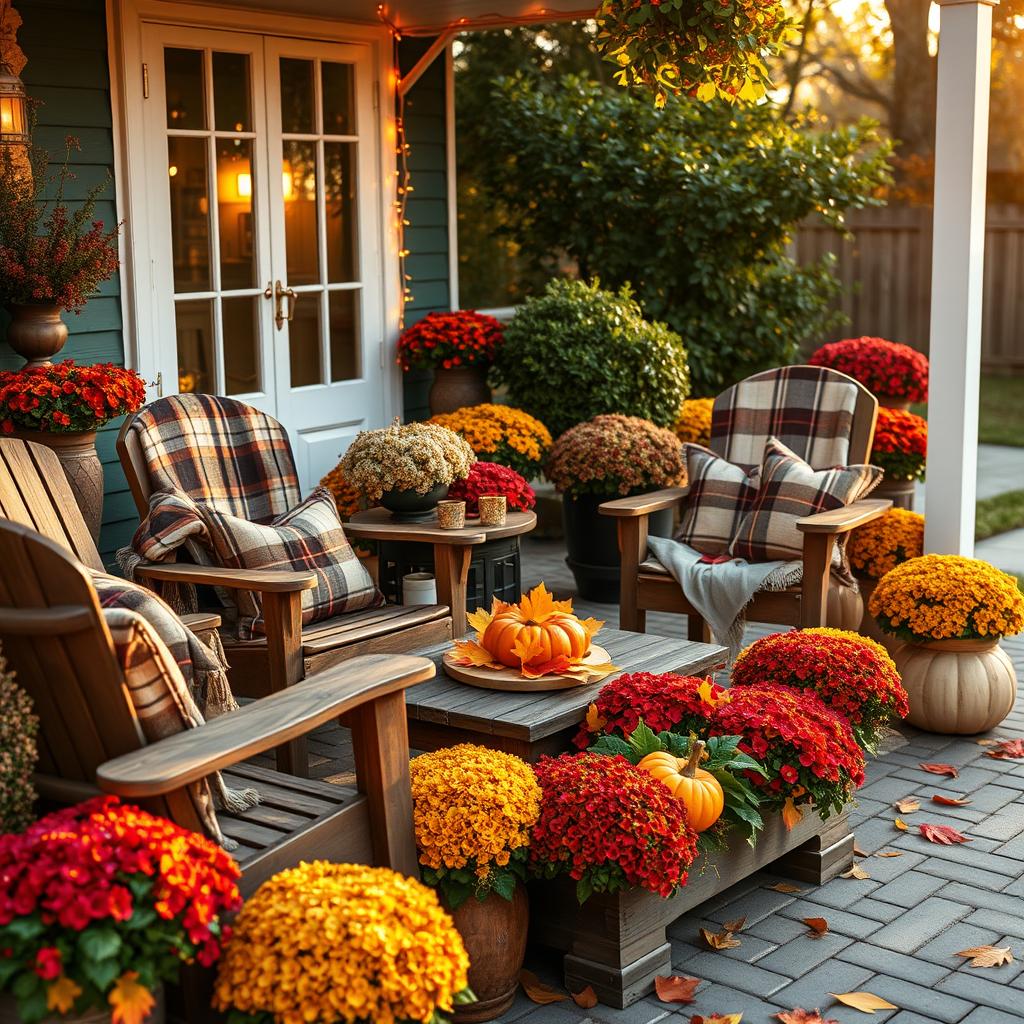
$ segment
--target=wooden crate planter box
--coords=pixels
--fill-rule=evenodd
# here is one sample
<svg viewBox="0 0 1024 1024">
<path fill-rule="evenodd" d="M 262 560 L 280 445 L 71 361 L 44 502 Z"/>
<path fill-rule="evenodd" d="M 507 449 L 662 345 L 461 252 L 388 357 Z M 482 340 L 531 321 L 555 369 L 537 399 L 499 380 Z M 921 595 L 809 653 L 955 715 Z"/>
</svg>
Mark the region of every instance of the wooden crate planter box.
<svg viewBox="0 0 1024 1024">
<path fill-rule="evenodd" d="M 576 900 L 575 882 L 567 878 L 531 883 L 531 944 L 564 953 L 565 986 L 574 993 L 591 985 L 602 1004 L 624 1009 L 654 990 L 654 977 L 672 975 L 670 947 L 665 929 L 680 916 L 763 868 L 798 881 L 819 886 L 852 865 L 854 840 L 845 811 L 823 822 L 816 814 L 808 814 L 788 833 L 779 815 L 769 817 L 755 849 L 738 836 L 728 850 L 697 860 L 690 871 L 688 884 L 669 900 L 637 888 L 613 894 L 595 894 L 581 907 Z"/>
</svg>

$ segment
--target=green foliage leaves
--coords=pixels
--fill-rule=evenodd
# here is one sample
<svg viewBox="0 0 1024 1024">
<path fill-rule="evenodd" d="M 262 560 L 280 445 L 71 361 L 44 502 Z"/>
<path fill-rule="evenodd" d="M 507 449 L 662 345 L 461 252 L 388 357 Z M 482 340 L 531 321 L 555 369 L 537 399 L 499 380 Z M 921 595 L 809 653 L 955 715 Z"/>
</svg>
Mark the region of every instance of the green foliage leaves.
<svg viewBox="0 0 1024 1024">
<path fill-rule="evenodd" d="M 527 300 L 505 330 L 505 341 L 494 368 L 495 381 L 508 387 L 510 402 L 544 422 L 555 437 L 570 427 L 604 413 L 619 413 L 646 418 L 663 427 L 671 426 L 690 389 L 687 355 L 680 338 L 663 324 L 646 321 L 629 287 L 624 285 L 616 292 L 602 290 L 598 283 L 558 278 L 549 283 L 544 295 Z"/>
<path fill-rule="evenodd" d="M 802 341 L 820 337 L 835 318 L 828 307 L 839 288 L 826 262 L 802 268 L 786 254 L 791 235 L 801 220 L 815 214 L 841 228 L 844 210 L 879 204 L 878 189 L 888 179 L 887 152 L 871 122 L 829 131 L 819 130 L 810 119 L 788 125 L 767 105 L 744 107 L 670 99 L 664 110 L 656 110 L 647 98 L 568 74 L 557 80 L 517 75 L 494 81 L 488 113 L 468 125 L 466 162 L 472 166 L 488 199 L 501 211 L 505 232 L 516 242 L 523 257 L 540 267 L 552 261 L 575 265 L 581 278 L 598 275 L 607 287 L 631 283 L 647 317 L 665 321 L 684 338 L 696 395 L 710 395 L 756 371 L 793 360 Z M 560 328 L 542 352 L 557 362 L 535 359 L 530 372 L 535 379 L 562 366 L 557 347 L 573 333 Z M 604 374 L 555 382 L 566 393 L 579 387 L 580 378 L 602 387 Z M 606 335 L 596 361 L 615 352 Z M 577 422 L 607 408 L 577 415 Z M 525 372 L 516 382 L 525 388 Z"/>
</svg>

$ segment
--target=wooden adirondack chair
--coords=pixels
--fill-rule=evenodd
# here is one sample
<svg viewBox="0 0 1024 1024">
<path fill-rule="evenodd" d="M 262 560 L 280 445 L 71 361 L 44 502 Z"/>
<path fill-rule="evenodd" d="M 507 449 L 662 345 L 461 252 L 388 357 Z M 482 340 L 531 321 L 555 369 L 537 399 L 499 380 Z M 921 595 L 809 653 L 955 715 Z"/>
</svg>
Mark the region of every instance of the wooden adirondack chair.
<svg viewBox="0 0 1024 1024">
<path fill-rule="evenodd" d="M 677 487 L 606 502 L 599 507 L 602 514 L 616 517 L 621 561 L 620 604 L 620 629 L 645 633 L 647 611 L 673 612 L 687 615 L 689 640 L 706 640 L 709 633 L 706 623 L 686 599 L 679 584 L 659 561 L 648 557 L 648 517 L 658 510 L 673 508 L 686 501 L 687 487 Z M 758 593 L 745 613 L 749 621 L 808 627 L 823 625 L 827 622 L 833 549 L 838 539 L 852 530 L 882 515 L 892 504 L 890 500 L 864 499 L 839 509 L 823 512 L 798 521 L 804 540 L 802 585 L 781 591 Z M 850 423 L 848 464 L 868 464 L 879 406 L 874 395 L 852 378 L 832 370 L 810 367 L 824 379 L 841 381 L 856 389 L 855 405 Z M 788 429 L 783 441 L 800 456 L 808 458 L 813 434 L 799 435 L 800 416 L 786 416 L 786 408 L 765 409 L 753 429 L 747 429 L 745 434 L 759 437 L 758 451 L 780 423 Z M 774 381 L 782 371 L 770 370 L 752 377 L 717 396 L 714 407 L 710 449 L 725 459 L 729 456 L 729 432 L 715 430 L 715 423 L 729 420 L 717 412 L 732 408 L 735 390 L 748 382 Z M 826 468 L 811 461 L 812 469 Z"/>
<path fill-rule="evenodd" d="M 278 691 L 340 662 L 365 653 L 406 652 L 435 644 L 452 637 L 452 618 L 444 605 L 390 606 L 351 613 L 307 626 L 301 625 L 301 591 L 315 585 L 311 574 L 258 570 L 219 569 L 182 563 L 140 566 L 135 572 L 140 578 L 153 581 L 172 581 L 258 591 L 262 596 L 266 636 L 250 640 L 239 640 L 226 632 L 221 633 L 234 693 L 257 698 Z M 131 417 L 123 425 L 116 443 L 117 451 L 140 517 L 146 517 L 153 489 L 137 435 L 131 430 Z M 290 765 L 277 764 L 289 771 L 304 771 L 307 759 L 299 744 L 291 744 L 295 751 Z M 266 416 L 268 423 L 280 426 Z"/>
<path fill-rule="evenodd" d="M 190 829 L 203 830 L 183 787 L 220 769 L 234 787 L 255 786 L 263 803 L 239 814 L 218 812 L 222 832 L 240 844 L 234 853 L 243 870 L 242 892 L 249 893 L 272 874 L 305 857 L 379 864 L 416 875 L 404 689 L 436 674 L 427 658 L 376 654 L 350 660 L 301 683 L 204 724 L 149 745 L 144 745 L 95 591 L 85 570 L 58 544 L 19 524 L 0 520 L 0 643 L 18 682 L 31 697 L 40 720 L 38 791 L 43 798 L 66 804 L 106 791 L 142 804 Z M 358 789 L 298 778 L 245 764 L 244 760 L 339 717 L 352 727 Z"/>
</svg>

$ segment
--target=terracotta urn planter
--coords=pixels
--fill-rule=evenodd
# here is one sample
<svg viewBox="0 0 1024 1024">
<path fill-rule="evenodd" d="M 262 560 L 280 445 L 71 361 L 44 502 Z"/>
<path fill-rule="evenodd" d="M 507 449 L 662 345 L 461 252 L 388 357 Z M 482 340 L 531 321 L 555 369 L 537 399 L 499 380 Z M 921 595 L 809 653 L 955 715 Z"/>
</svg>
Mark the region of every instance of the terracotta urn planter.
<svg viewBox="0 0 1024 1024">
<path fill-rule="evenodd" d="M 877 400 L 880 407 L 905 411 L 909 411 L 912 404 L 910 400 L 891 396 L 876 395 Z"/>
<path fill-rule="evenodd" d="M 871 596 L 877 584 L 877 580 L 872 578 L 864 577 L 859 579 L 860 590 L 863 603 L 863 613 L 859 626 L 854 628 L 862 635 L 876 641 L 884 647 L 894 659 L 898 650 L 905 646 L 905 641 L 881 629 L 876 620 L 869 612 L 868 607 Z"/>
<path fill-rule="evenodd" d="M 492 397 L 487 381 L 488 368 L 484 366 L 473 366 L 469 367 L 436 368 L 428 397 L 430 411 L 432 415 L 451 412 L 463 407 L 489 403 Z"/>
<path fill-rule="evenodd" d="M 851 586 L 839 585 L 834 583 L 829 587 L 826 624 L 832 628 L 857 632 L 863 617 L 865 603 L 859 590 Z"/>
<path fill-rule="evenodd" d="M 529 913 L 529 902 L 525 886 L 517 883 L 512 901 L 492 892 L 482 901 L 471 896 L 456 909 L 450 911 L 470 957 L 469 986 L 477 997 L 477 1002 L 463 1006 L 456 1006 L 451 1016 L 455 1024 L 473 1024 L 494 1019 L 502 1015 L 514 1001 L 525 953 Z"/>
<path fill-rule="evenodd" d="M 103 470 L 96 448 L 96 432 L 56 432 L 15 429 L 14 436 L 44 445 L 55 452 L 63 468 L 73 494 L 94 540 L 98 541 L 102 519 L 104 492 Z"/>
<path fill-rule="evenodd" d="M 1012 662 L 995 639 L 977 640 L 947 640 L 924 643 L 906 642 L 896 653 L 894 658 L 909 698 L 910 712 L 905 721 L 923 730 L 945 734 L 975 734 L 992 729 L 1006 717 L 1014 706 L 1017 680 Z"/>
<path fill-rule="evenodd" d="M 68 326 L 62 321 L 60 308 L 52 304 L 11 304 L 7 307 L 12 319 L 7 329 L 6 338 L 8 345 L 26 360 L 28 366 L 49 364 L 52 356 L 56 354 L 64 347 L 69 335 Z"/>
</svg>

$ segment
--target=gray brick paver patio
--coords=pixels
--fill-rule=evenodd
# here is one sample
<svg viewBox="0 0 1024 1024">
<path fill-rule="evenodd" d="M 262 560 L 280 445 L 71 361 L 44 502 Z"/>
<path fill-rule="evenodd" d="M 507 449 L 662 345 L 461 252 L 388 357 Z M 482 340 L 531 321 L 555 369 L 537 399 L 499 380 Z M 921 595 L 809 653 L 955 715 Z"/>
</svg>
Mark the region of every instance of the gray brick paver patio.
<svg viewBox="0 0 1024 1024">
<path fill-rule="evenodd" d="M 900 850 L 902 858 L 863 858 L 871 880 L 838 880 L 788 897 L 766 890 L 772 876 L 751 879 L 670 927 L 674 970 L 704 979 L 693 1005 L 662 1005 L 653 997 L 627 1010 L 581 1009 L 570 1003 L 534 1007 L 520 997 L 512 1012 L 500 1019 L 507 1024 L 687 1024 L 693 1014 L 742 1012 L 744 1024 L 768 1024 L 777 1011 L 802 1006 L 845 1024 L 883 1021 L 887 1024 L 1024 1024 L 1024 962 L 994 969 L 972 969 L 954 953 L 975 944 L 1007 945 L 1024 961 L 1024 762 L 991 760 L 973 738 L 935 736 L 900 728 L 907 742 L 869 764 L 869 783 L 853 819 L 858 845 L 866 851 Z M 575 591 L 558 542 L 527 540 L 524 545 L 524 586 L 542 580 L 561 597 Z M 698 948 L 697 929 L 705 922 L 719 923 L 748 913 L 747 947 L 716 953 Z M 868 1015 L 836 1003 L 827 993 L 866 990 L 889 999 L 901 1009 Z M 926 822 L 952 824 L 975 840 L 966 846 L 944 847 L 930 844 L 916 833 L 916 824 Z M 914 831 L 902 834 L 893 827 L 893 799 L 918 796 L 922 810 L 904 816 Z M 685 623 L 676 616 L 649 614 L 648 631 L 665 636 L 685 636 Z M 1008 738 L 1024 736 L 1024 699 L 1020 695 L 1014 713 L 992 734 Z M 801 917 L 824 916 L 832 928 L 827 943 L 807 937 Z M 961 770 L 958 780 L 927 774 L 916 767 L 919 761 L 951 762 Z M 617 624 L 617 607 L 577 602 L 578 610 Z M 1011 638 L 1004 644 L 1024 680 L 1024 638 Z M 958 809 L 930 804 L 931 795 L 970 796 L 972 803 Z M 558 979 L 556 962 L 543 964 L 548 980 Z M 749 639 L 769 631 L 758 626 Z"/>
</svg>

